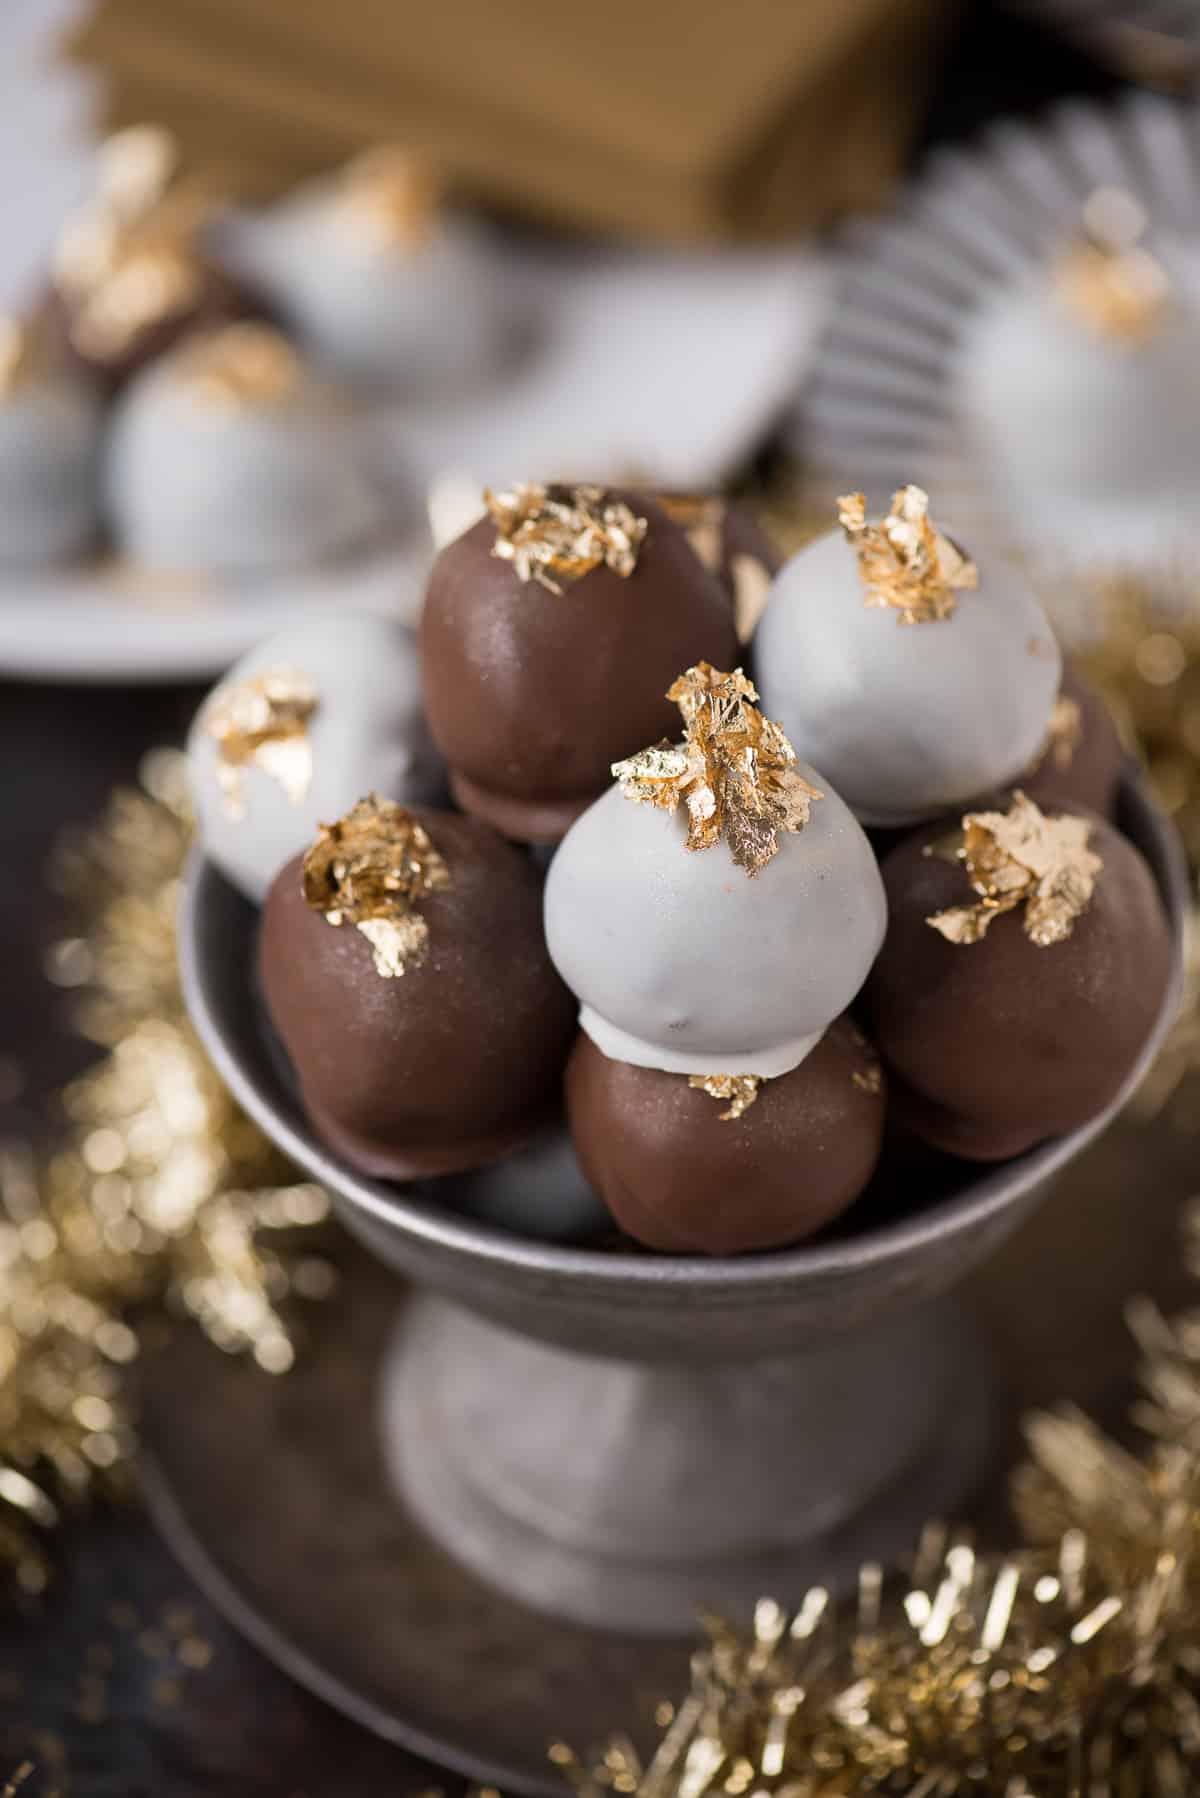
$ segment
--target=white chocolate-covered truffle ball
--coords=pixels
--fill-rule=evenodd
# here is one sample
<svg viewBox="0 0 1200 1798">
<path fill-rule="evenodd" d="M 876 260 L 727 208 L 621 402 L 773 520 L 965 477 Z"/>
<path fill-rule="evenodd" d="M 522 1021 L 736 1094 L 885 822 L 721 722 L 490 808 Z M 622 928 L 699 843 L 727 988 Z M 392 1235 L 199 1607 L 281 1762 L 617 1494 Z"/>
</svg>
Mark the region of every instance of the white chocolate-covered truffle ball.
<svg viewBox="0 0 1200 1798">
<path fill-rule="evenodd" d="M 991 557 L 978 571 L 978 584 L 936 588 L 931 603 L 949 611 L 907 624 L 893 604 L 870 605 L 857 550 L 840 530 L 819 538 L 790 559 L 777 576 L 753 642 L 753 667 L 764 713 L 781 724 L 799 754 L 819 766 L 863 823 L 884 827 L 919 821 L 1014 780 L 1034 760 L 1045 740 L 1060 685 L 1061 659 L 1051 628 L 1029 585 L 1015 568 Z M 952 545 L 945 552 L 958 565 Z"/>
<path fill-rule="evenodd" d="M 821 775 L 801 765 L 797 771 L 821 792 L 802 831 L 780 834 L 776 854 L 752 877 L 732 860 L 727 843 L 689 851 L 687 812 L 632 802 L 615 786 L 592 805 L 569 830 L 551 864 L 545 892 L 545 925 L 550 957 L 581 1004 L 580 1023 L 603 1053 L 616 1060 L 678 1073 L 779 1075 L 798 1065 L 859 991 L 884 939 L 886 912 L 882 882 L 870 845 L 851 812 Z"/>
<path fill-rule="evenodd" d="M 1053 270 L 1044 269 L 998 294 L 969 319 L 964 329 L 956 379 L 965 431 L 1018 534 L 1088 561 L 1149 552 L 1166 556 L 1183 543 L 1194 544 L 1196 507 L 1200 499 L 1200 306 L 1182 290 L 1163 309 L 1161 318 L 1143 333 L 1123 334 L 1092 329 L 1066 306 Z"/>
<path fill-rule="evenodd" d="M 25 567 L 64 561 L 86 548 L 98 529 L 99 449 L 102 427 L 99 404 L 90 388 L 67 370 L 35 365 L 0 372 L 0 525 L 0 564 Z"/>
<path fill-rule="evenodd" d="M 551 1241 L 579 1241 L 613 1228 L 610 1213 L 582 1174 L 570 1136 L 561 1125 L 545 1131 L 516 1154 L 461 1175 L 447 1176 L 431 1185 L 430 1198 L 473 1220 L 536 1239 Z"/>
<path fill-rule="evenodd" d="M 339 175 L 306 183 L 264 217 L 227 226 L 233 258 L 266 292 L 310 354 L 351 381 L 415 396 L 466 388 L 492 372 L 501 358 L 507 320 L 496 257 L 483 233 L 466 218 L 439 211 L 432 195 L 420 193 L 421 177 L 401 160 L 395 169 L 371 165 L 367 157 Z"/>
<path fill-rule="evenodd" d="M 284 339 L 265 326 L 242 323 L 187 343 L 137 376 L 117 405 L 104 472 L 108 509 L 123 551 L 151 568 L 249 574 L 309 564 L 360 546 L 382 530 L 386 503 L 368 473 L 362 422 L 311 374 Z"/>
<path fill-rule="evenodd" d="M 332 611 L 276 635 L 240 660 L 204 702 L 193 724 L 188 745 L 190 786 L 206 853 L 247 897 L 260 903 L 280 867 L 315 840 L 318 824 L 339 818 L 371 791 L 402 804 L 437 805 L 445 793 L 444 770 L 425 728 L 415 641 L 400 621 L 364 613 Z"/>
</svg>

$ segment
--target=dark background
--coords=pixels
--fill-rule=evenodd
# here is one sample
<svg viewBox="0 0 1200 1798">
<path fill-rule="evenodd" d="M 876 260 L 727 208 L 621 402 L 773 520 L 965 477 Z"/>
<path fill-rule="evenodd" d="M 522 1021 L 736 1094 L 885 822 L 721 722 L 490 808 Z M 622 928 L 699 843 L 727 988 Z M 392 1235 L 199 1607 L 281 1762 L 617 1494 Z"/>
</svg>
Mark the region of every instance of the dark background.
<svg viewBox="0 0 1200 1798">
<path fill-rule="evenodd" d="M 27 1757 L 37 1769 L 21 1791 L 31 1798 L 205 1798 L 220 1792 L 255 1798 L 340 1798 L 413 1792 L 435 1783 L 452 1793 L 460 1783 L 366 1735 L 302 1692 L 230 1631 L 195 1590 L 136 1509 L 95 1513 L 60 1532 L 57 1580 L 42 1601 L 0 1615 L 0 1782 Z M 0 848 L 0 1056 L 14 1055 L 26 1075 L 22 1094 L 0 1110 L 0 1134 L 47 1141 L 54 1126 L 54 1093 L 86 1056 L 41 975 L 44 952 L 65 923 L 38 880 L 59 827 L 95 816 L 113 783 L 131 779 L 146 747 L 179 739 L 200 696 L 199 690 L 94 691 L 0 684 Z M 914 161 L 931 147 L 969 136 L 994 117 L 1035 112 L 1060 97 L 1112 93 L 1120 80 L 1025 16 L 972 0 L 954 36 Z M 191 1664 L 180 1669 L 177 1650 L 184 1641 Z"/>
</svg>

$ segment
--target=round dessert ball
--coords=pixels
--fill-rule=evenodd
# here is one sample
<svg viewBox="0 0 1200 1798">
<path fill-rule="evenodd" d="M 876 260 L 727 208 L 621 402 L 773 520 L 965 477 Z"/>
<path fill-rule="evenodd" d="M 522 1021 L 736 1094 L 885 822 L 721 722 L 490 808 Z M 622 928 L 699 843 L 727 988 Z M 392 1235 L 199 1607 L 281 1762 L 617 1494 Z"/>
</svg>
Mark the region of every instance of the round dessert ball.
<svg viewBox="0 0 1200 1798">
<path fill-rule="evenodd" d="M 566 1084 L 569 1124 L 582 1166 L 624 1231 L 646 1246 L 671 1253 L 727 1255 L 786 1246 L 808 1237 L 848 1207 L 867 1186 L 880 1156 L 885 1112 L 883 1082 L 877 1058 L 849 1019 L 837 1018 L 798 1067 L 779 1078 L 763 1081 L 745 1110 L 692 1084 L 686 1077 L 611 1060 L 582 1034 L 569 1061 Z"/>
<path fill-rule="evenodd" d="M 777 1076 L 796 1066 L 860 989 L 883 940 L 886 918 L 882 881 L 868 841 L 848 808 L 819 774 L 801 765 L 798 772 L 822 793 L 801 831 L 779 835 L 776 855 L 752 878 L 732 861 L 726 844 L 689 852 L 687 812 L 631 802 L 614 786 L 572 826 L 550 866 L 545 895 L 546 938 L 554 965 L 581 1002 L 580 1023 L 597 1046 L 616 1061 L 688 1075 L 737 1073 Z"/>
<path fill-rule="evenodd" d="M 425 867 L 445 869 L 414 906 L 428 934 L 423 949 L 401 953 L 402 972 L 385 974 L 379 964 L 392 953 L 388 936 L 346 915 L 363 883 L 356 873 L 333 894 L 338 925 L 306 895 L 305 856 L 290 861 L 273 882 L 262 915 L 257 962 L 266 1009 L 295 1070 L 303 1102 L 315 1129 L 351 1166 L 371 1177 L 406 1179 L 470 1169 L 518 1149 L 552 1118 L 560 1101 L 561 1077 L 574 1030 L 574 1007 L 548 959 L 541 931 L 541 881 L 526 856 L 474 819 L 418 807 L 399 813 L 426 833 Z M 406 875 L 413 864 L 391 810 L 383 826 Z M 353 832 L 359 807 L 341 825 Z"/>
<path fill-rule="evenodd" d="M 553 843 L 610 782 L 612 762 L 678 731 L 678 712 L 665 695 L 680 670 L 703 658 L 732 667 L 738 648 L 729 602 L 717 580 L 700 565 L 682 530 L 651 500 L 602 489 L 538 487 L 490 497 L 491 512 L 440 553 L 433 566 L 420 628 L 426 705 L 431 731 L 449 766 L 457 803 L 515 839 Z M 545 563 L 525 560 L 561 542 L 594 545 L 595 562 Z M 623 550 L 630 533 L 635 539 L 630 557 Z"/>
<path fill-rule="evenodd" d="M 959 359 L 958 387 L 966 430 L 1006 504 L 1017 532 L 1060 542 L 1064 548 L 1092 559 L 1139 546 L 1161 550 L 1194 541 L 1194 514 L 1200 490 L 1200 307 L 1182 285 L 1143 333 L 1095 330 L 1065 304 L 1058 272 L 1052 265 L 999 293 L 966 324 Z"/>
<path fill-rule="evenodd" d="M 1047 796 L 1062 805 L 1079 806 L 1111 819 L 1115 805 L 1120 779 L 1129 757 L 1107 704 L 1069 658 L 1064 660 L 1062 684 L 1052 717 L 1049 736 L 1040 754 L 1022 778 L 1022 789 L 1035 801 Z"/>
<path fill-rule="evenodd" d="M 0 564 L 21 568 L 65 561 L 88 547 L 98 529 L 99 462 L 102 422 L 99 404 L 90 387 L 64 367 L 48 364 L 25 346 L 20 328 L 0 329 Z"/>
<path fill-rule="evenodd" d="M 114 416 L 105 473 L 108 505 L 116 536 L 126 553 L 152 568 L 237 575 L 303 566 L 360 547 L 383 529 L 386 504 L 368 474 L 362 424 L 307 369 L 284 340 L 267 327 L 246 324 L 190 341 L 131 383 Z"/>
<path fill-rule="evenodd" d="M 1043 944 L 1032 939 L 1035 911 L 1028 901 L 996 914 L 980 940 L 951 941 L 929 921 L 974 906 L 979 898 L 964 863 L 953 855 L 962 820 L 955 816 L 924 827 L 891 851 L 881 866 L 890 911 L 886 941 L 866 987 L 864 1017 L 888 1069 L 894 1106 L 915 1135 L 949 1153 L 985 1161 L 1007 1158 L 1085 1123 L 1116 1099 L 1161 1011 L 1170 974 L 1169 931 L 1153 878 L 1139 851 L 1103 818 L 1044 802 L 1051 823 L 1074 817 L 1086 826 L 1086 852 L 1100 860 L 1091 894 L 1065 934 Z M 996 815 L 1014 807 L 1004 798 Z"/>
<path fill-rule="evenodd" d="M 313 357 L 352 382 L 418 395 L 438 395 L 476 385 L 502 366 L 510 319 L 498 257 L 483 231 L 467 219 L 441 211 L 429 174 L 401 153 L 378 152 L 356 161 L 340 174 L 306 183 L 260 219 L 238 221 L 233 233 L 233 254 L 262 285 L 282 316 Z"/>
<path fill-rule="evenodd" d="M 328 611 L 275 635 L 242 658 L 211 693 L 195 717 L 188 744 L 190 786 L 201 838 L 207 855 L 248 898 L 260 904 L 281 866 L 309 845 L 322 822 L 340 817 L 370 789 L 404 805 L 436 805 L 445 798 L 445 770 L 425 726 L 415 640 L 400 621 L 367 613 Z"/>
<path fill-rule="evenodd" d="M 1045 741 L 1059 687 L 1061 658 L 1048 620 L 1020 572 L 990 557 L 975 586 L 939 584 L 928 613 L 909 623 L 899 605 L 872 600 L 855 544 L 838 530 L 819 538 L 790 559 L 776 578 L 752 645 L 753 672 L 765 713 L 781 723 L 799 755 L 821 769 L 864 823 L 884 827 L 919 821 L 1019 778 Z M 892 519 L 905 526 L 904 511 L 921 516 L 925 495 L 910 487 L 893 502 Z M 878 585 L 888 590 L 893 575 L 904 581 L 903 557 L 884 569 Z M 944 601 L 944 616 L 932 611 Z"/>
<path fill-rule="evenodd" d="M 701 563 L 720 580 L 733 606 L 739 641 L 748 642 L 766 603 L 771 580 L 785 560 L 777 546 L 759 524 L 752 509 L 744 503 L 715 494 L 672 492 L 660 492 L 655 496 L 664 510 L 685 532 Z"/>
<path fill-rule="evenodd" d="M 571 1139 L 566 1129 L 557 1124 L 540 1133 L 514 1154 L 466 1173 L 446 1177 L 434 1184 L 429 1197 L 467 1218 L 514 1233 L 544 1241 L 575 1242 L 593 1238 L 613 1229 L 611 1216 L 580 1167 Z"/>
</svg>

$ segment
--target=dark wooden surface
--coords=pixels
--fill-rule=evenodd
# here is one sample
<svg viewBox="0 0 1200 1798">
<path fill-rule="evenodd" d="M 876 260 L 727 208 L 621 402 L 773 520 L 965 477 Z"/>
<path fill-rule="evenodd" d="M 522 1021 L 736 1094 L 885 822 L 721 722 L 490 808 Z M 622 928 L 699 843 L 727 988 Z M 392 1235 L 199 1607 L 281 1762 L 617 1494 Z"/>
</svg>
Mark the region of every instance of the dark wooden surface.
<svg viewBox="0 0 1200 1798">
<path fill-rule="evenodd" d="M 74 1523 L 61 1534 L 58 1576 L 49 1594 L 33 1607 L 0 1613 L 0 1781 L 26 1757 L 38 1768 L 23 1790 L 31 1798 L 194 1798 L 364 1798 L 457 1783 L 363 1733 L 300 1691 L 224 1625 L 170 1558 L 141 1514 L 133 1508 Z M 0 1106 L 0 1133 L 46 1140 L 54 1125 L 52 1095 L 84 1057 L 42 977 L 42 956 L 63 922 L 39 881 L 54 834 L 65 823 L 93 818 L 114 781 L 130 778 L 145 747 L 178 738 L 199 695 L 189 690 L 90 692 L 0 684 L 0 1055 L 18 1062 L 24 1085 Z M 1020 1350 L 1009 1369 L 1015 1396 L 1105 1395 L 1110 1409 L 1130 1366 L 1115 1295 L 1135 1280 L 1169 1273 L 1175 1258 L 1168 1196 L 1145 1218 L 1130 1266 L 1118 1190 L 1145 1162 L 1135 1145 L 1119 1175 L 1112 1171 L 1098 1274 L 1090 1194 L 1079 1190 L 1057 1209 L 1057 1244 L 1039 1275 L 1037 1243 L 1015 1244 L 999 1277 L 978 1298 Z M 1107 92 L 1112 80 L 1032 27 L 978 1 L 968 7 L 932 108 L 924 145 L 958 137 L 1003 111 L 1031 112 L 1061 94 Z M 1052 1312 L 1025 1304 L 1032 1280 L 1055 1283 Z M 1178 1157 L 1169 1185 L 1183 1191 L 1189 1166 Z"/>
</svg>

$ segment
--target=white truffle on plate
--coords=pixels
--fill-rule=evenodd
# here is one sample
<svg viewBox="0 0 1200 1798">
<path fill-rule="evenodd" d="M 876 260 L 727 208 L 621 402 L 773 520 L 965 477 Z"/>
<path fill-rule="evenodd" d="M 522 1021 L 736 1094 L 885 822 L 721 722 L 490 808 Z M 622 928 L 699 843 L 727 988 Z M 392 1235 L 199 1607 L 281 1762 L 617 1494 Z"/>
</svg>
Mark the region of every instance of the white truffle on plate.
<svg viewBox="0 0 1200 1798">
<path fill-rule="evenodd" d="M 620 781 L 585 812 L 569 830 L 551 864 L 545 892 L 545 928 L 551 959 L 581 1003 L 580 1023 L 599 1049 L 613 1060 L 690 1075 L 780 1075 L 797 1066 L 858 992 L 883 941 L 886 919 L 882 881 L 869 843 L 853 815 L 820 774 L 798 763 L 784 736 L 753 707 L 754 689 L 739 672 L 726 676 L 701 663 L 671 688 L 685 718 L 686 740 L 680 747 L 651 749 L 617 766 Z"/>
<path fill-rule="evenodd" d="M 1084 561 L 1163 555 L 1195 544 L 1195 515 L 1200 496 L 1200 304 L 1196 269 L 1177 246 L 1154 256 L 1139 245 L 1142 211 L 1131 196 L 1101 189 L 1084 208 L 1085 237 L 1062 256 L 998 292 L 965 323 L 956 383 L 965 432 L 1018 537 Z"/>
<path fill-rule="evenodd" d="M 279 869 L 313 841 L 320 823 L 341 817 L 372 790 L 403 805 L 439 805 L 445 792 L 443 765 L 425 730 L 415 643 L 400 621 L 365 613 L 329 612 L 276 635 L 240 660 L 204 702 L 194 721 L 188 742 L 190 785 L 206 854 L 247 897 L 260 903 Z"/>
<path fill-rule="evenodd" d="M 229 254 L 265 291 L 311 354 L 351 381 L 422 396 L 467 387 L 492 372 L 500 360 L 507 321 L 495 256 L 482 233 L 469 221 L 441 210 L 437 185 L 420 162 L 401 150 L 381 149 L 353 161 L 342 173 L 305 184 L 261 219 L 231 221 L 226 229 Z"/>
<path fill-rule="evenodd" d="M 368 473 L 362 422 L 313 376 L 285 339 L 267 325 L 243 322 L 189 340 L 134 379 L 116 408 L 104 479 L 110 516 L 120 547 L 149 568 L 236 575 L 311 564 L 364 545 L 382 531 L 387 504 Z"/>
<path fill-rule="evenodd" d="M 776 578 L 753 642 L 753 665 L 765 712 L 780 723 L 799 753 L 820 767 L 863 823 L 887 827 L 919 821 L 1013 781 L 1032 763 L 1046 739 L 1060 684 L 1061 657 L 1051 628 L 1029 585 L 1015 568 L 992 558 L 979 572 L 927 516 L 927 495 L 911 485 L 894 496 L 891 514 L 880 524 L 867 524 L 861 494 L 840 502 L 844 529 L 820 537 L 789 560 Z"/>
<path fill-rule="evenodd" d="M 69 559 L 86 548 L 96 533 L 98 517 L 98 456 L 102 425 L 99 403 L 91 388 L 71 369 L 48 362 L 22 326 L 0 319 L 0 564 L 18 567 L 51 564 Z"/>
<path fill-rule="evenodd" d="M 467 1173 L 444 1177 L 431 1185 L 430 1198 L 471 1219 L 522 1235 L 548 1241 L 580 1241 L 614 1228 L 610 1213 L 583 1175 L 570 1136 L 562 1125 L 546 1130 L 516 1154 Z"/>
</svg>

